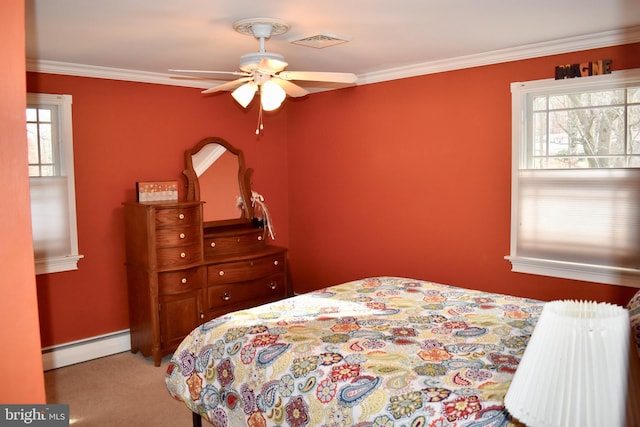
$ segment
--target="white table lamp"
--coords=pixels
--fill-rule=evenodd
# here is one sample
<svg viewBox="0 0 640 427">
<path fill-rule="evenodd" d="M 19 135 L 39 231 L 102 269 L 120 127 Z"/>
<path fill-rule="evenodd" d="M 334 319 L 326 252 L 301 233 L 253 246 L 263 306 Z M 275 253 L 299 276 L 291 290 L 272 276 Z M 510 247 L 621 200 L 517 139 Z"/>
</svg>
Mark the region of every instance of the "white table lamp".
<svg viewBox="0 0 640 427">
<path fill-rule="evenodd" d="M 630 326 L 628 311 L 621 307 L 605 303 L 574 301 L 553 301 L 545 304 L 505 398 L 505 406 L 512 416 L 529 427 L 546 426 L 571 427 L 609 427 L 624 426 L 625 414 Z"/>
</svg>

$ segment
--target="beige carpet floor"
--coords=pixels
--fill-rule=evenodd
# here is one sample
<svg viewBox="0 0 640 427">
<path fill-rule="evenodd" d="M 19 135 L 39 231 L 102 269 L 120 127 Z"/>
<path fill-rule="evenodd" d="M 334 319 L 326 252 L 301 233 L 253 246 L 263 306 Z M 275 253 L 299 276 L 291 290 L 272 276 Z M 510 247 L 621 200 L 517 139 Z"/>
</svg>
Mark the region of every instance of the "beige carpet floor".
<svg viewBox="0 0 640 427">
<path fill-rule="evenodd" d="M 47 402 L 70 404 L 70 426 L 77 427 L 110 426 L 127 427 L 131 426 L 188 427 L 192 425 L 192 412 L 182 404 L 171 397 L 165 387 L 164 376 L 170 356 L 164 358 L 160 367 L 155 367 L 151 358 L 145 358 L 139 353 L 124 352 L 119 354 L 45 372 L 45 382 Z"/>
</svg>

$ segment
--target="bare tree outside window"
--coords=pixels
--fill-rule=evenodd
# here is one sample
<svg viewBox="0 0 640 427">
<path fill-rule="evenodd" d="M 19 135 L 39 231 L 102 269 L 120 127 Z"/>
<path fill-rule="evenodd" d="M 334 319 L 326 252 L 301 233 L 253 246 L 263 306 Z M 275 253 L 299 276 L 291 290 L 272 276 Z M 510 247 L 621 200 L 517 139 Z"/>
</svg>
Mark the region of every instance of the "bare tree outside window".
<svg viewBox="0 0 640 427">
<path fill-rule="evenodd" d="M 593 92 L 555 95 L 538 95 L 533 98 L 532 159 L 531 167 L 535 169 L 611 168 L 640 167 L 640 88 L 634 87 Z"/>
</svg>

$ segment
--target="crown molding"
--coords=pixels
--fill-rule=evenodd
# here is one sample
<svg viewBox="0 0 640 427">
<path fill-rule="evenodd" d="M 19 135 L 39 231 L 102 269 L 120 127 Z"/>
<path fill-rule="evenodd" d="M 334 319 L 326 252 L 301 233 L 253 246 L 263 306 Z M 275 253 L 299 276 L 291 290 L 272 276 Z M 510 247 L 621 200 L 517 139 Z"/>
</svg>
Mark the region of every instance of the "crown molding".
<svg viewBox="0 0 640 427">
<path fill-rule="evenodd" d="M 559 54 L 640 42 L 640 26 L 610 31 L 505 49 L 441 60 L 425 62 L 358 75 L 357 85 L 362 85 L 455 70 Z M 168 74 L 87 65 L 43 60 L 26 59 L 26 70 L 35 72 L 138 82 L 198 88 L 203 89 L 210 87 L 217 82 L 185 79 L 177 79 Z"/>
<path fill-rule="evenodd" d="M 206 80 L 208 81 L 185 79 L 177 79 L 168 74 L 157 73 L 134 70 L 104 67 L 44 60 L 39 60 L 27 59 L 26 64 L 26 71 L 53 74 L 57 74 L 74 76 L 118 80 L 178 86 L 206 89 L 216 84 L 216 80 Z"/>
<path fill-rule="evenodd" d="M 367 84 L 456 70 L 553 55 L 640 42 L 640 26 L 623 29 L 592 34 L 551 41 L 498 50 L 436 61 L 426 62 L 369 73 L 358 76 L 358 85 Z"/>
</svg>

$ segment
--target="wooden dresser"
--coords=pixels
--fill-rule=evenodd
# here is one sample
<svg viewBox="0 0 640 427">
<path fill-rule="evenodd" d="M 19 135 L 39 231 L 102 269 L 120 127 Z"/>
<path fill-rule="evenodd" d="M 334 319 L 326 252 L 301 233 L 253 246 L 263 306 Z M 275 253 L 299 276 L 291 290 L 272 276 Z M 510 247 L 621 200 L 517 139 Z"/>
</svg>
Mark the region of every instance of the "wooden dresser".
<svg viewBox="0 0 640 427">
<path fill-rule="evenodd" d="M 200 324 L 226 313 L 278 300 L 291 295 L 286 276 L 286 248 L 267 245 L 263 229 L 236 225 L 208 228 L 203 226 L 201 201 L 184 202 L 158 202 L 144 203 L 128 202 L 124 204 L 127 259 L 126 263 L 129 295 L 129 310 L 132 352 L 142 351 L 143 356 L 153 356 L 155 365 L 159 366 L 163 356 L 172 352 L 189 332 Z"/>
</svg>

